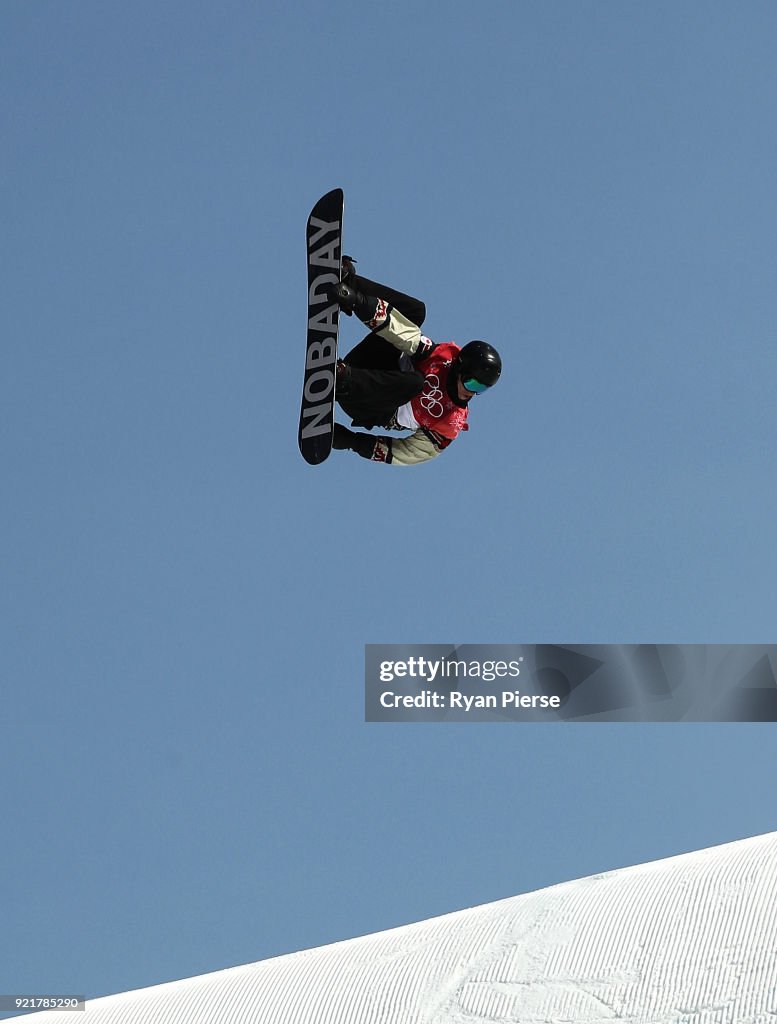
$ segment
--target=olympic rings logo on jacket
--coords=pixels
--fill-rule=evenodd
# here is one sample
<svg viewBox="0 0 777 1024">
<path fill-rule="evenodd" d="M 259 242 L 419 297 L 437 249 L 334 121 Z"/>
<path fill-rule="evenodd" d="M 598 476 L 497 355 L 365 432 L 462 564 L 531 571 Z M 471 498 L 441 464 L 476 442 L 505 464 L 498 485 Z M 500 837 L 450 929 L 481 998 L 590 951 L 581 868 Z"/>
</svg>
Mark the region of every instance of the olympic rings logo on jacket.
<svg viewBox="0 0 777 1024">
<path fill-rule="evenodd" d="M 452 365 L 460 350 L 459 346 L 450 342 L 435 345 L 430 354 L 417 361 L 414 366 L 425 378 L 422 390 L 409 404 L 414 421 L 420 427 L 433 430 L 449 440 L 454 439 L 460 431 L 467 429 L 467 418 L 468 408 L 457 404 L 448 393 L 448 380 Z"/>
<path fill-rule="evenodd" d="M 440 385 L 440 379 L 438 374 L 430 373 L 425 378 L 423 389 L 419 398 L 420 405 L 426 410 L 428 414 L 434 418 L 440 418 L 443 414 L 444 410 L 444 406 L 442 401 L 443 395 Z"/>
</svg>

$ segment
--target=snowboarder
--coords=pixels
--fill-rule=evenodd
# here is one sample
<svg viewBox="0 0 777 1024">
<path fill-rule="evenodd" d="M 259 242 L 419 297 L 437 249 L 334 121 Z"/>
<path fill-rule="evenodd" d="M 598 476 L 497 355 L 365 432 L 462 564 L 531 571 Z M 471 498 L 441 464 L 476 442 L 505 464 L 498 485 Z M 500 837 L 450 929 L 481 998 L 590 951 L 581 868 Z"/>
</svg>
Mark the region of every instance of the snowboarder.
<svg viewBox="0 0 777 1024">
<path fill-rule="evenodd" d="M 356 274 L 353 258 L 343 256 L 341 282 L 330 287 L 329 295 L 348 316 L 354 313 L 371 331 L 336 367 L 336 401 L 352 419 L 352 426 L 414 431 L 408 436 L 396 438 L 353 431 L 338 423 L 334 425 L 333 448 L 352 451 L 369 460 L 398 465 L 412 465 L 430 460 L 442 452 L 463 430 L 467 430 L 468 405 L 471 399 L 494 385 L 501 374 L 501 359 L 495 348 L 483 341 L 472 341 L 462 347 L 452 342 L 436 344 L 420 331 L 426 315 L 424 302 Z"/>
</svg>

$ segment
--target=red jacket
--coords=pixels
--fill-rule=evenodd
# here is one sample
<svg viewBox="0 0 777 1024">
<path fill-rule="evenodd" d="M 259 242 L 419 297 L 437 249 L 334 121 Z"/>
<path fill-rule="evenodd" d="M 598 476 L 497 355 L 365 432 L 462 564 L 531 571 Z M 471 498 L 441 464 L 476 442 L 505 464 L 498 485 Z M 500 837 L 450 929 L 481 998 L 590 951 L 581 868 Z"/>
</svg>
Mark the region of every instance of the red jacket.
<svg viewBox="0 0 777 1024">
<path fill-rule="evenodd" d="M 436 344 L 430 354 L 415 362 L 415 369 L 426 377 L 422 392 L 398 411 L 396 421 L 411 429 L 423 428 L 439 434 L 449 440 L 455 439 L 460 432 L 467 429 L 468 406 L 455 402 L 449 391 L 449 374 L 453 362 L 461 348 L 452 342 Z M 451 389 L 455 395 L 455 384 L 450 380 Z"/>
</svg>

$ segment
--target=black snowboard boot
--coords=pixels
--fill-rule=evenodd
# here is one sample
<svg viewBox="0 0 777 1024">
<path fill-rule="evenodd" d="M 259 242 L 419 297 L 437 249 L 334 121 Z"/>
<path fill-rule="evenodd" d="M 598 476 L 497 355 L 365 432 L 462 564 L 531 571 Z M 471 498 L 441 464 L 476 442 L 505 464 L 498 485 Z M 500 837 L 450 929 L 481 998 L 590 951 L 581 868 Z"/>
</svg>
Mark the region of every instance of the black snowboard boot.
<svg viewBox="0 0 777 1024">
<path fill-rule="evenodd" d="M 377 304 L 377 299 L 363 294 L 355 288 L 344 282 L 330 286 L 328 290 L 328 297 L 339 305 L 344 312 L 349 315 L 355 312 L 358 318 L 364 322 L 370 321 L 375 315 Z"/>
<path fill-rule="evenodd" d="M 342 260 L 341 283 L 349 283 L 356 273 L 355 263 L 357 262 L 355 259 L 347 255 L 343 255 Z"/>
</svg>

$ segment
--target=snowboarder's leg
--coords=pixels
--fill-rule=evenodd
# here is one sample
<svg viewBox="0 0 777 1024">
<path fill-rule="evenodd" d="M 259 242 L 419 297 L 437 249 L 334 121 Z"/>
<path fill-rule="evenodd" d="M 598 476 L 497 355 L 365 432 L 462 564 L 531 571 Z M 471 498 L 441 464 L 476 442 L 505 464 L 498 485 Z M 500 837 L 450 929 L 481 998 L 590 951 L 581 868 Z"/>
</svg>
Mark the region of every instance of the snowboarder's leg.
<svg viewBox="0 0 777 1024">
<path fill-rule="evenodd" d="M 353 421 L 354 425 L 369 427 L 387 425 L 398 408 L 420 393 L 424 385 L 424 377 L 420 372 L 389 369 L 362 368 L 343 362 L 338 366 L 336 400 Z"/>
<path fill-rule="evenodd" d="M 401 353 L 391 343 L 375 334 L 370 333 L 344 357 L 344 361 L 347 365 L 359 368 L 392 371 L 398 370 Z"/>
<path fill-rule="evenodd" d="M 349 365 L 369 369 L 393 370 L 398 369 L 400 354 L 392 344 L 371 332 L 345 356 L 345 362 Z M 423 302 L 380 283 L 352 274 L 347 281 L 350 286 L 367 296 L 383 298 L 420 328 L 425 318 L 426 310 Z"/>
<path fill-rule="evenodd" d="M 418 327 L 422 326 L 426 315 L 425 305 L 422 301 L 383 284 L 371 280 L 358 274 L 355 266 L 356 262 L 353 258 L 343 254 L 341 268 L 341 280 L 363 294 L 384 299 L 400 312 Z"/>
<path fill-rule="evenodd" d="M 424 376 L 418 372 L 399 369 L 401 354 L 394 345 L 371 332 L 339 362 L 337 372 L 336 401 L 358 426 L 385 426 L 390 422 L 396 410 L 421 392 L 424 382 Z M 344 258 L 344 279 L 350 287 L 362 295 L 383 299 L 418 326 L 422 324 L 427 314 L 424 303 L 391 287 L 358 275 L 350 258 Z"/>
<path fill-rule="evenodd" d="M 426 316 L 426 307 L 422 301 L 383 284 L 370 280 L 355 273 L 348 281 L 351 286 L 366 295 L 384 299 L 417 326 L 422 326 Z"/>
</svg>

